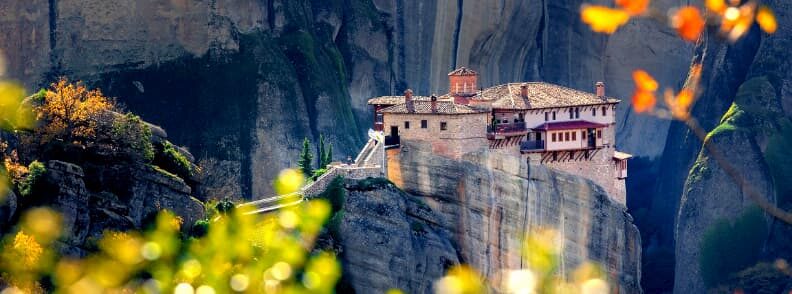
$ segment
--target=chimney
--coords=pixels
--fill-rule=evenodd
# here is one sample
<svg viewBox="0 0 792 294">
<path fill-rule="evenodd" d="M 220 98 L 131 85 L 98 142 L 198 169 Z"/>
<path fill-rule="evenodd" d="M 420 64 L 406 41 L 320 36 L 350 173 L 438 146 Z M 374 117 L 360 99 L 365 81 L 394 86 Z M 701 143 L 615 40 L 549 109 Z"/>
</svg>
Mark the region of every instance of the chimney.
<svg viewBox="0 0 792 294">
<path fill-rule="evenodd" d="M 407 89 L 404 93 L 406 107 L 409 113 L 414 112 L 413 96 L 412 98 L 413 92 L 411 89 Z"/>
<path fill-rule="evenodd" d="M 595 87 L 596 91 L 596 95 L 600 98 L 605 98 L 605 83 L 600 81 L 601 82 L 596 82 Z"/>
<path fill-rule="evenodd" d="M 432 95 L 431 98 L 431 109 L 432 113 L 436 113 L 437 111 L 437 97 L 436 95 Z"/>
<path fill-rule="evenodd" d="M 528 98 L 528 85 L 526 83 L 522 83 L 520 87 L 520 94 L 522 98 Z"/>
</svg>

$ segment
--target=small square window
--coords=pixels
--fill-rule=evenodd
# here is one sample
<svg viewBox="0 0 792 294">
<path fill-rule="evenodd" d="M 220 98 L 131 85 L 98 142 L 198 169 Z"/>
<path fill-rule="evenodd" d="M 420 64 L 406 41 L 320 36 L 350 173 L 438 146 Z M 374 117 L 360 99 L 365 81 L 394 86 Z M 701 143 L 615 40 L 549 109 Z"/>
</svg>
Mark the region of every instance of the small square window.
<svg viewBox="0 0 792 294">
<path fill-rule="evenodd" d="M 409 121 L 405 121 L 404 123 L 404 127 L 405 129 L 409 129 L 410 127 L 410 123 Z"/>
<path fill-rule="evenodd" d="M 427 127 L 427 120 L 421 120 L 421 128 L 426 129 Z"/>
<path fill-rule="evenodd" d="M 447 123 L 445 122 L 441 122 L 440 125 L 440 129 L 444 131 L 445 130 L 447 130 Z"/>
</svg>

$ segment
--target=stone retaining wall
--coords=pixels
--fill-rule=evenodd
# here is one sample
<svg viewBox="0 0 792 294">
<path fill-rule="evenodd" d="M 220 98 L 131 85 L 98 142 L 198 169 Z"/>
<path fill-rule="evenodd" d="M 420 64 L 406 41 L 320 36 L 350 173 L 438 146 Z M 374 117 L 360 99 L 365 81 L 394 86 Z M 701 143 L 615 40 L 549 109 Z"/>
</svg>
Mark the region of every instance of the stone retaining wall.
<svg viewBox="0 0 792 294">
<path fill-rule="evenodd" d="M 383 168 L 379 165 L 375 166 L 365 167 L 339 166 L 331 167 L 328 171 L 314 182 L 304 187 L 302 191 L 304 197 L 313 197 L 325 191 L 329 185 L 335 178 L 340 176 L 349 179 L 365 179 L 371 177 L 384 177 Z"/>
</svg>

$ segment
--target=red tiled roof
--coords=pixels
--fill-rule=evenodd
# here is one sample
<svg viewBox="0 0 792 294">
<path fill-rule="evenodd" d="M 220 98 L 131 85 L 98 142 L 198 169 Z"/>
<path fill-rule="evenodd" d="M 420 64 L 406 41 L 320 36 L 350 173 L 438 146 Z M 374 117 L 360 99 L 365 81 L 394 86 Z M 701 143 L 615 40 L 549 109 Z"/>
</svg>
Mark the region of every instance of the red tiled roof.
<svg viewBox="0 0 792 294">
<path fill-rule="evenodd" d="M 432 112 L 431 107 L 431 101 L 414 101 L 412 113 L 408 109 L 406 103 L 402 103 L 397 105 L 391 106 L 379 111 L 382 113 L 391 113 L 406 114 L 410 113 L 415 114 L 465 114 L 484 113 L 488 111 L 484 110 L 480 110 L 465 105 L 457 104 L 452 101 L 436 101 L 436 112 Z"/>
<path fill-rule="evenodd" d="M 542 130 L 546 131 L 551 130 L 560 130 L 579 129 L 596 128 L 600 128 L 607 127 L 607 125 L 588 121 L 580 120 L 575 121 L 569 121 L 559 122 L 545 123 L 532 129 L 537 130 Z"/>
<path fill-rule="evenodd" d="M 565 107 L 588 105 L 611 104 L 620 102 L 619 100 L 611 97 L 600 98 L 593 93 L 577 90 L 562 86 L 543 82 L 529 82 L 525 83 L 514 83 L 499 85 L 487 88 L 480 92 L 472 99 L 476 101 L 487 102 L 491 102 L 491 107 L 495 109 L 537 109 L 542 108 Z M 527 87 L 528 93 L 528 97 L 522 97 L 520 93 L 523 85 Z"/>
<path fill-rule="evenodd" d="M 461 67 L 449 73 L 448 76 L 464 76 L 477 75 L 477 72 L 473 70 L 469 69 L 465 67 Z"/>
<path fill-rule="evenodd" d="M 394 105 L 404 103 L 405 99 L 405 96 L 382 96 L 369 99 L 368 102 L 369 105 Z M 413 96 L 413 101 L 430 101 L 430 96 Z"/>
</svg>

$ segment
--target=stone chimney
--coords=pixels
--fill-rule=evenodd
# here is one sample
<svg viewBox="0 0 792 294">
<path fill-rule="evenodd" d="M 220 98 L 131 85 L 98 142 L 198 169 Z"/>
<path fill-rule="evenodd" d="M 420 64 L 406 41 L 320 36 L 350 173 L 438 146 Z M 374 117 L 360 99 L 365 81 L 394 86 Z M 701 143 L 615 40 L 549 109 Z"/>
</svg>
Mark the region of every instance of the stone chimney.
<svg viewBox="0 0 792 294">
<path fill-rule="evenodd" d="M 520 94 L 522 98 L 528 98 L 528 85 L 526 83 L 522 83 L 520 87 Z"/>
<path fill-rule="evenodd" d="M 406 107 L 409 113 L 410 111 L 410 113 L 414 112 L 413 93 L 414 92 L 410 89 L 406 89 L 404 93 Z"/>
<path fill-rule="evenodd" d="M 600 81 L 598 82 L 596 82 L 595 87 L 596 91 L 596 95 L 600 98 L 605 98 L 605 83 Z"/>
<path fill-rule="evenodd" d="M 477 80 L 478 74 L 474 71 L 465 67 L 461 67 L 453 71 L 448 74 L 449 80 L 449 93 L 454 96 L 465 97 L 471 97 L 476 95 L 478 90 Z"/>
<path fill-rule="evenodd" d="M 437 111 L 437 97 L 436 95 L 432 95 L 431 98 L 431 109 L 432 113 L 436 113 Z"/>
</svg>

